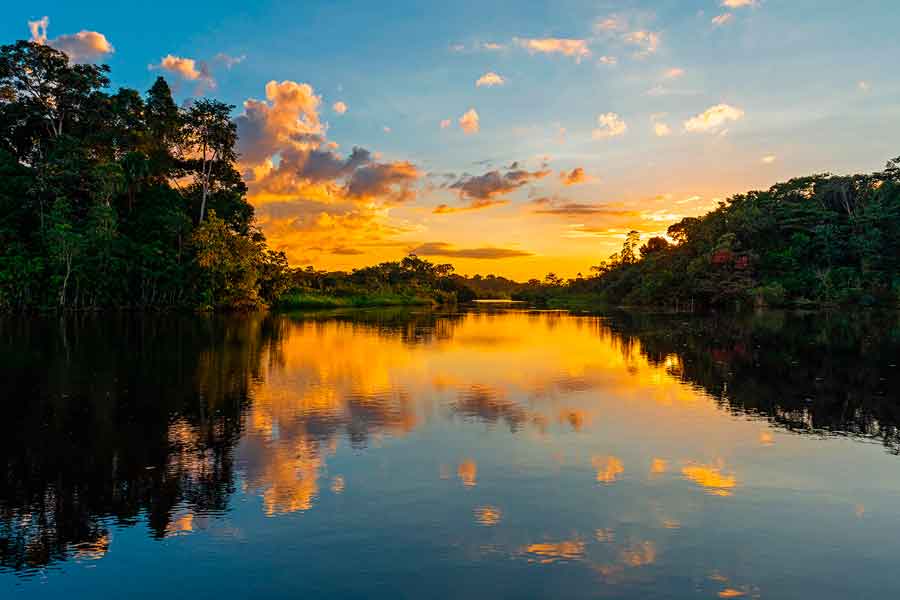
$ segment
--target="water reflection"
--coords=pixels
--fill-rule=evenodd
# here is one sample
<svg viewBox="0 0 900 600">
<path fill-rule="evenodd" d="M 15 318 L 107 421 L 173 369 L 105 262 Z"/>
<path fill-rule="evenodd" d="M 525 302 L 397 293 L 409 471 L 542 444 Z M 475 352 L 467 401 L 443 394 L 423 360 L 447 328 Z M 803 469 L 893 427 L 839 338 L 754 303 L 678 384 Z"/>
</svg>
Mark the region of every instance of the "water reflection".
<svg viewBox="0 0 900 600">
<path fill-rule="evenodd" d="M 703 569 L 687 586 L 723 597 L 756 596 L 758 591 L 741 569 L 719 570 L 714 536 L 689 566 L 676 558 L 681 531 L 704 531 L 702 512 L 719 515 L 744 494 L 759 502 L 764 489 L 815 489 L 804 481 L 804 447 L 783 433 L 847 437 L 884 444 L 890 453 L 900 453 L 900 409 L 889 393 L 897 389 L 900 336 L 895 317 L 767 314 L 703 319 L 622 315 L 601 318 L 538 311 L 452 313 L 369 311 L 351 315 L 140 318 L 131 316 L 2 322 L 0 356 L 3 366 L 0 448 L 6 466 L 0 496 L 0 569 L 28 575 L 49 566 L 101 560 L 116 546 L 117 532 L 144 526 L 152 539 L 181 540 L 215 528 L 254 527 L 246 511 L 234 513 L 238 498 L 269 520 L 287 520 L 333 507 L 330 499 L 392 503 L 383 495 L 405 490 L 393 500 L 407 518 L 432 523 L 449 517 L 458 501 L 461 521 L 492 538 L 469 538 L 462 523 L 441 532 L 448 548 L 475 548 L 474 557 L 502 555 L 551 569 L 582 564 L 602 586 L 641 586 L 661 574 L 678 579 L 678 568 Z M 402 458 L 380 447 L 401 442 L 407 446 L 405 470 L 352 471 L 365 456 Z M 762 452 L 796 455 L 796 469 L 772 462 Z M 851 499 L 846 512 L 858 521 L 868 515 L 861 499 Z"/>
</svg>

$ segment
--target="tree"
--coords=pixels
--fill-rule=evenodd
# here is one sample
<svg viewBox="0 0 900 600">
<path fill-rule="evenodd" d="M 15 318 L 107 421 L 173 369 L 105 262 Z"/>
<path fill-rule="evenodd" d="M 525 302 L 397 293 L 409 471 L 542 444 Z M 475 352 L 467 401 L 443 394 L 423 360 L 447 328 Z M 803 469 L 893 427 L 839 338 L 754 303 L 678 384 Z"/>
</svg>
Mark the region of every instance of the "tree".
<svg viewBox="0 0 900 600">
<path fill-rule="evenodd" d="M 208 198 L 211 190 L 219 180 L 227 180 L 234 170 L 233 165 L 237 158 L 235 148 L 237 137 L 236 124 L 230 119 L 230 112 L 235 107 L 218 101 L 206 99 L 199 99 L 189 109 L 186 116 L 185 138 L 186 158 L 185 162 L 196 175 L 202 196 L 198 221 L 204 221 Z"/>
</svg>

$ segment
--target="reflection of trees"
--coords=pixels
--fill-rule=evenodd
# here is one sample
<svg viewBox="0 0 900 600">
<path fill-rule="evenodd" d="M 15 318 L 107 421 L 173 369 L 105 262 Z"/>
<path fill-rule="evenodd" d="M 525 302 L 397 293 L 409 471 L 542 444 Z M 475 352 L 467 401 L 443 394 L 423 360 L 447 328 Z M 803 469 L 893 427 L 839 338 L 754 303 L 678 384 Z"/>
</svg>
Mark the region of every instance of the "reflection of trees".
<svg viewBox="0 0 900 600">
<path fill-rule="evenodd" d="M 900 453 L 900 408 L 895 400 L 900 378 L 900 326 L 895 314 L 858 313 L 851 317 L 846 315 L 768 312 L 738 317 L 731 315 L 696 318 L 621 314 L 603 324 L 621 338 L 623 349 L 638 341 L 643 354 L 651 364 L 668 367 L 669 371 L 686 383 L 702 387 L 727 409 L 762 416 L 794 432 L 845 435 L 881 440 L 891 452 Z"/>
<path fill-rule="evenodd" d="M 211 318 L 147 318 L 106 316 L 2 323 L 0 356 L 3 366 L 2 396 L 6 398 L 0 423 L 0 455 L 5 457 L 4 481 L 0 489 L 0 566 L 23 570 L 64 559 L 72 548 L 103 554 L 108 543 L 106 525 L 110 519 L 125 526 L 145 516 L 153 537 L 165 536 L 177 505 L 199 514 L 224 510 L 233 488 L 233 449 L 240 435 L 249 382 L 258 373 L 263 347 L 272 345 L 278 336 L 278 324 L 269 318 L 253 317 L 223 320 Z"/>
<path fill-rule="evenodd" d="M 529 419 L 528 412 L 517 403 L 506 398 L 501 391 L 482 385 L 474 385 L 460 391 L 456 402 L 452 407 L 453 413 L 458 415 L 465 419 L 476 420 L 492 425 L 504 421 L 512 432 L 518 431 Z"/>
</svg>

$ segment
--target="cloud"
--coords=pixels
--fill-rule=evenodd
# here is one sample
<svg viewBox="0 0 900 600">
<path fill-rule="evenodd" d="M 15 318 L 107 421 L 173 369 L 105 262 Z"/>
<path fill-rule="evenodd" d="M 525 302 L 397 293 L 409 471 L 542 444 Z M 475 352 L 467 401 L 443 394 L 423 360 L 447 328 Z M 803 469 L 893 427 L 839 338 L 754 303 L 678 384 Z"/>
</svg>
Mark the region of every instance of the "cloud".
<svg viewBox="0 0 900 600">
<path fill-rule="evenodd" d="M 757 5 L 757 0 L 722 0 L 721 6 L 729 8 L 737 8 L 753 6 Z"/>
<path fill-rule="evenodd" d="M 442 129 L 446 129 L 450 127 L 451 125 L 451 120 L 449 119 L 445 119 L 440 121 L 440 128 Z"/>
<path fill-rule="evenodd" d="M 441 242 L 432 242 L 423 244 L 412 250 L 412 253 L 421 256 L 435 256 L 461 258 L 484 259 L 500 259 L 533 256 L 533 253 L 521 250 L 508 248 L 488 247 L 466 248 L 456 248 L 447 243 Z"/>
<path fill-rule="evenodd" d="M 858 89 L 863 92 L 867 92 L 871 90 L 871 84 L 867 81 L 862 80 L 857 83 L 857 85 Z"/>
<path fill-rule="evenodd" d="M 180 78 L 187 81 L 198 81 L 201 85 L 197 91 L 198 95 L 205 87 L 212 88 L 216 88 L 216 83 L 206 63 L 202 61 L 196 61 L 195 59 L 180 57 L 170 54 L 162 58 L 159 64 L 153 64 L 149 65 L 149 69 L 160 69 L 176 75 Z"/>
<path fill-rule="evenodd" d="M 471 108 L 459 118 L 458 122 L 465 134 L 474 134 L 480 131 L 480 121 L 478 113 L 474 108 Z"/>
<path fill-rule="evenodd" d="M 612 31 L 621 31 L 627 28 L 627 24 L 622 18 L 617 15 L 610 15 L 610 16 L 597 21 L 594 26 L 595 31 L 611 32 Z"/>
<path fill-rule="evenodd" d="M 660 122 L 656 122 L 654 125 L 654 132 L 657 137 L 665 137 L 671 135 L 672 132 L 670 127 L 666 123 Z"/>
<path fill-rule="evenodd" d="M 232 56 L 225 53 L 220 52 L 215 55 L 214 60 L 221 63 L 229 70 L 236 65 L 241 63 L 246 59 L 246 55 Z"/>
<path fill-rule="evenodd" d="M 640 48 L 635 57 L 642 58 L 651 55 L 657 51 L 661 42 L 661 37 L 660 33 L 643 30 L 626 33 L 623 38 L 626 43 L 636 46 Z"/>
<path fill-rule="evenodd" d="M 468 212 L 480 210 L 496 206 L 506 205 L 510 201 L 501 199 L 496 200 L 490 199 L 476 199 L 469 202 L 469 204 L 461 206 L 451 206 L 445 203 L 440 204 L 433 209 L 433 214 L 450 214 L 462 212 Z"/>
<path fill-rule="evenodd" d="M 244 114 L 236 118 L 239 137 L 238 147 L 242 161 L 257 164 L 285 149 L 303 149 L 320 143 L 324 137 L 325 129 L 319 118 L 320 97 L 316 95 L 310 85 L 287 80 L 280 82 L 272 80 L 265 85 L 266 101 L 250 99 L 244 102 Z"/>
<path fill-rule="evenodd" d="M 610 112 L 605 114 L 599 115 L 597 118 L 598 127 L 593 130 L 592 135 L 593 139 L 600 139 L 617 137 L 625 134 L 627 130 L 627 124 L 620 118 L 618 114 Z"/>
<path fill-rule="evenodd" d="M 744 110 L 723 103 L 711 107 L 702 113 L 684 122 L 684 129 L 688 132 L 717 132 L 726 122 L 739 120 L 745 116 Z"/>
<path fill-rule="evenodd" d="M 331 249 L 331 254 L 349 256 L 362 255 L 366 253 L 362 250 L 355 248 L 343 246 L 338 246 Z"/>
<path fill-rule="evenodd" d="M 494 72 L 487 72 L 479 78 L 476 82 L 476 87 L 488 86 L 486 87 L 499 86 L 505 84 L 506 80 L 501 76 Z"/>
<path fill-rule="evenodd" d="M 732 21 L 734 16 L 732 13 L 723 13 L 711 19 L 713 26 L 718 27 L 724 26 Z"/>
<path fill-rule="evenodd" d="M 774 155 L 767 155 L 763 157 L 762 156 L 761 162 L 765 164 L 773 164 L 777 159 L 778 158 Z"/>
<path fill-rule="evenodd" d="M 568 216 L 577 216 L 579 217 L 596 215 L 603 216 L 629 217 L 638 215 L 635 211 L 619 208 L 612 207 L 607 205 L 561 201 L 557 198 L 552 198 L 542 197 L 532 201 L 533 204 L 539 207 L 531 211 L 536 214 L 542 214 Z"/>
<path fill-rule="evenodd" d="M 341 115 L 345 114 L 347 112 L 348 108 L 347 104 L 342 101 L 337 101 L 332 105 L 332 109 L 336 114 Z"/>
<path fill-rule="evenodd" d="M 580 63 L 583 58 L 589 57 L 591 53 L 586 40 L 582 39 L 552 38 L 541 38 L 537 39 L 527 38 L 515 38 L 515 42 L 532 54 L 538 53 L 551 54 L 556 53 L 575 58 L 576 62 Z"/>
<path fill-rule="evenodd" d="M 598 58 L 598 64 L 613 66 L 618 63 L 618 58 L 612 56 L 605 55 Z"/>
<path fill-rule="evenodd" d="M 515 162 L 505 173 L 495 170 L 476 176 L 464 176 L 449 186 L 450 189 L 457 190 L 461 198 L 469 200 L 491 200 L 499 196 L 505 195 L 521 187 L 545 177 L 551 173 L 549 170 L 528 171 L 519 168 Z"/>
<path fill-rule="evenodd" d="M 270 81 L 265 87 L 265 100 L 249 99 L 244 102 L 244 112 L 235 119 L 238 130 L 239 165 L 248 186 L 248 197 L 255 207 L 258 222 L 273 248 L 286 251 L 290 260 L 307 264 L 313 259 L 327 261 L 339 255 L 349 259 L 358 254 L 352 250 L 371 243 L 392 244 L 402 253 L 402 244 L 390 241 L 394 236 L 415 231 L 415 226 L 391 216 L 392 207 L 415 198 L 422 175 L 417 166 L 407 161 L 384 161 L 375 153 L 357 146 L 348 154 L 339 154 L 334 143 L 326 139 L 327 128 L 320 118 L 321 99 L 309 84 L 289 81 Z"/>
<path fill-rule="evenodd" d="M 560 172 L 560 178 L 563 184 L 567 186 L 580 184 L 588 182 L 590 178 L 585 172 L 582 167 L 577 167 L 568 172 L 564 171 Z"/>
<path fill-rule="evenodd" d="M 667 70 L 663 73 L 663 79 L 667 79 L 669 80 L 673 79 L 677 79 L 685 75 L 685 69 L 674 67 Z"/>
<path fill-rule="evenodd" d="M 492 51 L 500 51 L 505 49 L 505 45 L 497 43 L 491 42 L 482 43 L 480 47 L 485 50 Z"/>
<path fill-rule="evenodd" d="M 73 62 L 91 62 L 107 54 L 114 53 L 115 49 L 103 34 L 95 31 L 82 30 L 74 34 L 65 34 L 52 39 L 48 39 L 47 31 L 49 24 L 49 18 L 45 16 L 38 20 L 28 22 L 28 26 L 31 33 L 31 41 L 41 44 L 45 44 L 68 55 L 69 59 Z"/>
</svg>

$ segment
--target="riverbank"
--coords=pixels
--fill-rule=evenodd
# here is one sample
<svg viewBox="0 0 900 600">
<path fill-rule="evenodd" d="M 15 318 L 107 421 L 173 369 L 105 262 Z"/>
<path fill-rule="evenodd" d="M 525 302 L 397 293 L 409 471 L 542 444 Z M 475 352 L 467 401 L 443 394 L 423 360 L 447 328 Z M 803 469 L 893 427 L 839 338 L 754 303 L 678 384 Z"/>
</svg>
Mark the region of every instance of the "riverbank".
<svg viewBox="0 0 900 600">
<path fill-rule="evenodd" d="M 397 306 L 431 306 L 436 304 L 433 299 L 413 295 L 391 294 L 366 294 L 347 296 L 338 296 L 326 294 L 298 293 L 285 294 L 273 307 L 282 310 L 309 309 L 354 308 L 388 307 Z"/>
</svg>

